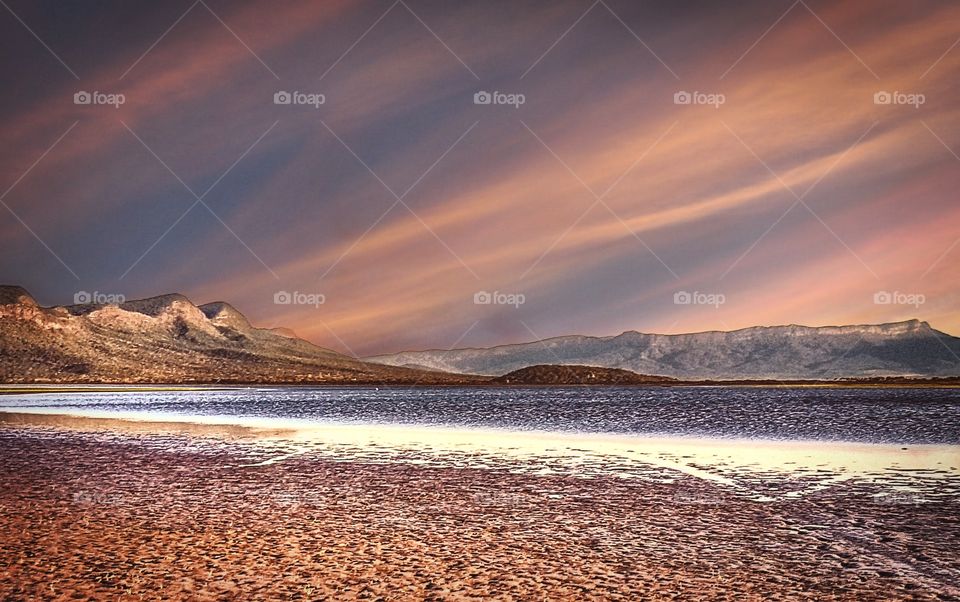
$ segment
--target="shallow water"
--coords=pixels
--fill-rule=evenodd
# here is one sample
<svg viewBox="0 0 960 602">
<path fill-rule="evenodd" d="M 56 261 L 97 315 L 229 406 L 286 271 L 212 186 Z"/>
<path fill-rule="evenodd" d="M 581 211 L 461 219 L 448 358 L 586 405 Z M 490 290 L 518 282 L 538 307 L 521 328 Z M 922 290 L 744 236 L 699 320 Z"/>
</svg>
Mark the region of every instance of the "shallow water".
<svg viewBox="0 0 960 602">
<path fill-rule="evenodd" d="M 960 392 L 951 390 L 696 388 L 656 389 L 618 388 L 510 389 L 452 388 L 272 388 L 224 390 L 104 393 L 56 393 L 0 397 L 0 410 L 182 424 L 179 433 L 195 434 L 192 423 L 246 426 L 247 441 L 230 444 L 242 451 L 238 467 L 262 466 L 313 457 L 352 462 L 398 462 L 438 467 L 495 468 L 530 474 L 564 474 L 586 478 L 611 477 L 668 483 L 682 477 L 695 477 L 732 493 L 760 501 L 821 495 L 839 488 L 897 504 L 919 504 L 960 496 Z M 77 426 L 64 418 L 58 426 Z M 710 503 L 698 496 L 689 503 Z M 172 441 L 161 439 L 160 448 Z"/>
<path fill-rule="evenodd" d="M 960 389 L 742 388 L 700 387 L 653 388 L 610 387 L 528 388 L 329 388 L 271 387 L 224 390 L 105 393 L 54 393 L 0 397 L 0 410 L 117 413 L 138 412 L 179 416 L 206 416 L 287 419 L 328 422 L 431 425 L 436 426 L 573 432 L 664 435 L 690 437 L 849 441 L 910 444 L 927 443 L 960 444 Z"/>
</svg>

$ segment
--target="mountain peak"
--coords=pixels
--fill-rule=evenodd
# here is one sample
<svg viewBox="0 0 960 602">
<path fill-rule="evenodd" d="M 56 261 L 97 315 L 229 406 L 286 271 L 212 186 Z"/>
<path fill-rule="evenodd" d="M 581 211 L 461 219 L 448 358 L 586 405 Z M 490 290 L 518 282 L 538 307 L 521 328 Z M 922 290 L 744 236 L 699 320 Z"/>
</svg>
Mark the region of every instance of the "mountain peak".
<svg viewBox="0 0 960 602">
<path fill-rule="evenodd" d="M 248 330 L 252 327 L 246 317 L 238 310 L 228 303 L 224 302 L 213 302 L 198 306 L 198 308 L 206 317 L 217 325 L 231 327 L 237 330 Z"/>
<path fill-rule="evenodd" d="M 20 304 L 36 306 L 37 303 L 27 290 L 22 287 L 14 285 L 0 285 L 0 305 Z"/>
<path fill-rule="evenodd" d="M 898 322 L 886 323 L 875 325 L 865 325 L 854 327 L 864 331 L 878 334 L 891 335 L 909 334 L 930 331 L 934 331 L 928 322 L 914 318 L 907 320 Z"/>
<path fill-rule="evenodd" d="M 127 311 L 136 312 L 155 317 L 177 305 L 186 305 L 191 307 L 195 307 L 189 299 L 183 295 L 176 293 L 172 293 L 136 300 L 126 301 L 120 304 L 120 308 Z"/>
<path fill-rule="evenodd" d="M 300 339 L 299 335 L 292 329 L 285 327 L 277 327 L 273 328 L 270 328 L 269 331 L 274 334 L 288 338 L 295 339 Z"/>
</svg>

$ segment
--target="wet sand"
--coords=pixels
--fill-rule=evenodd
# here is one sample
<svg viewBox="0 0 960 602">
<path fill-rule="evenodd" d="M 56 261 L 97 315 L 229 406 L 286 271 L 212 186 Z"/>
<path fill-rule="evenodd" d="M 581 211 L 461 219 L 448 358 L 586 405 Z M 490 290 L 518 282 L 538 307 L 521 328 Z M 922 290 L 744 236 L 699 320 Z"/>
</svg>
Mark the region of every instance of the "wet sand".
<svg viewBox="0 0 960 602">
<path fill-rule="evenodd" d="M 0 599 L 419 600 L 531 599 L 536 600 L 741 599 L 960 600 L 960 501 L 955 495 L 910 495 L 908 486 L 895 495 L 879 494 L 868 481 L 846 480 L 790 498 L 803 479 L 767 482 L 765 502 L 722 483 L 655 464 L 625 479 L 612 467 L 588 473 L 520 469 L 524 460 L 481 457 L 442 464 L 365 444 L 334 455 L 315 447 L 280 444 L 297 438 L 291 432 L 235 426 L 166 424 L 8 414 L 0 422 Z"/>
</svg>

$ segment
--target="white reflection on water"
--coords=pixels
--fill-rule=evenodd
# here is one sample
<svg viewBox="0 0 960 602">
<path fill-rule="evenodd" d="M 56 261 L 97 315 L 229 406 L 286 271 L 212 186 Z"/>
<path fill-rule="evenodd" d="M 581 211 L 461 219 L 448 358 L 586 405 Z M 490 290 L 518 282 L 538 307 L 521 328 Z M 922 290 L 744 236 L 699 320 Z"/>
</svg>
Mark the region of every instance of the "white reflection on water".
<svg viewBox="0 0 960 602">
<path fill-rule="evenodd" d="M 138 430 L 161 424 L 178 432 L 194 435 L 197 425 L 205 425 L 204 435 L 239 428 L 251 459 L 237 467 L 267 466 L 314 454 L 324 458 L 343 461 L 396 462 L 442 467 L 497 468 L 535 474 L 566 474 L 588 478 L 610 475 L 670 483 L 682 474 L 708 481 L 731 491 L 760 501 L 804 496 L 848 482 L 880 485 L 887 495 L 913 494 L 910 500 L 919 501 L 960 494 L 960 445 L 912 445 L 825 441 L 794 441 L 751 439 L 720 439 L 591 433 L 549 432 L 405 425 L 323 422 L 292 418 L 184 415 L 178 413 L 69 409 L 69 415 L 89 419 L 115 419 L 102 421 L 108 430 L 123 423 L 138 425 Z M 62 416 L 55 424 L 77 428 L 77 420 L 64 416 L 65 408 L 8 408 L 23 413 Z"/>
</svg>

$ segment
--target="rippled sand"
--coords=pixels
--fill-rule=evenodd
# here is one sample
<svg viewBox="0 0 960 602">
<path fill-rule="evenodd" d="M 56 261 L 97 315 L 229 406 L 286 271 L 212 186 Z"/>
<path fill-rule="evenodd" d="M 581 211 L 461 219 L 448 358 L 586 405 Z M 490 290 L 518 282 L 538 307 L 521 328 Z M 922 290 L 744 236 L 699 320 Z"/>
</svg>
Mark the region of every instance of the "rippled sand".
<svg viewBox="0 0 960 602">
<path fill-rule="evenodd" d="M 442 599 L 644 599 L 954 599 L 960 595 L 960 514 L 955 447 L 825 446 L 726 442 L 633 440 L 384 428 L 326 427 L 311 430 L 295 424 L 217 425 L 134 422 L 7 414 L 0 419 L 0 599 Z"/>
</svg>

